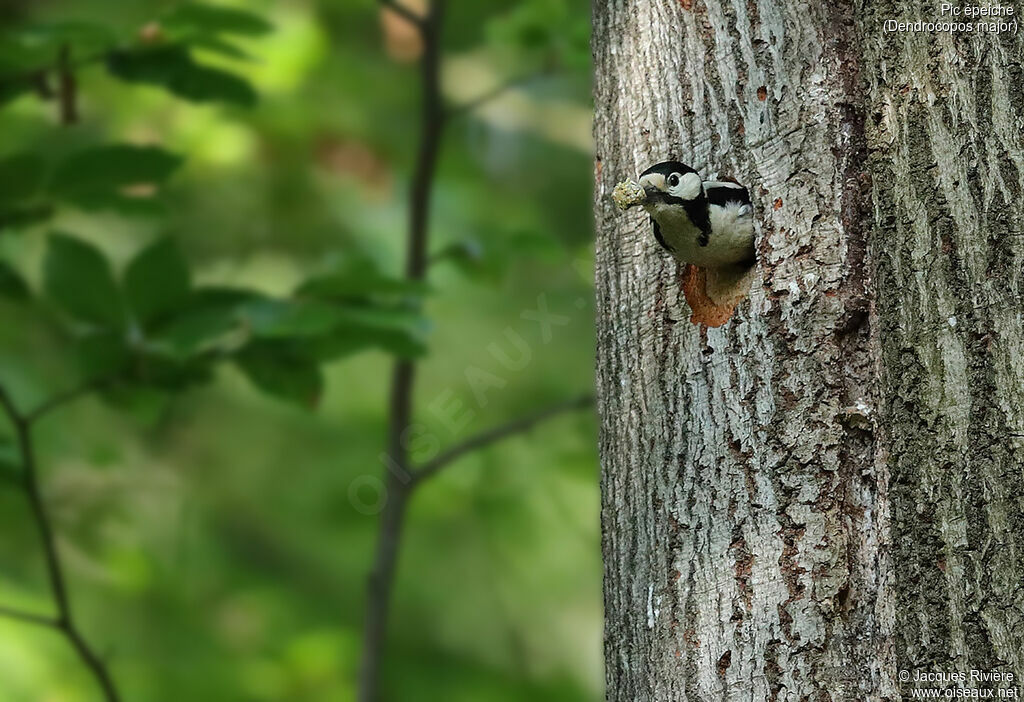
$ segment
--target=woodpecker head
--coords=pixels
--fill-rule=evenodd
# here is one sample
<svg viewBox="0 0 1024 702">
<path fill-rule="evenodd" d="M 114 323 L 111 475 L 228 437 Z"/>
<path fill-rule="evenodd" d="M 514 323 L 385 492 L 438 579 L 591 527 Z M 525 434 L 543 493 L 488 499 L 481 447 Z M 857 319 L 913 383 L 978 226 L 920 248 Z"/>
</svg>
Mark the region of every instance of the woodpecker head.
<svg viewBox="0 0 1024 702">
<path fill-rule="evenodd" d="M 639 184 L 644 190 L 644 200 L 639 203 L 649 208 L 660 203 L 665 204 L 685 205 L 701 198 L 704 194 L 702 180 L 696 170 L 686 164 L 676 161 L 666 161 L 653 166 L 640 175 Z"/>
</svg>

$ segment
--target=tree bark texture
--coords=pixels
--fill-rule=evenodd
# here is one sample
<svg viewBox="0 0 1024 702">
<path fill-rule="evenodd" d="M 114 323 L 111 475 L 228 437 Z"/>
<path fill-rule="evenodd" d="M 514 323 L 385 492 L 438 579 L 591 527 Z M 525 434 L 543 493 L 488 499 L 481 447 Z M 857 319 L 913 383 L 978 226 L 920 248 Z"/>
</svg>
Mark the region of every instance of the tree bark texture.
<svg viewBox="0 0 1024 702">
<path fill-rule="evenodd" d="M 937 6 L 891 1 L 869 3 L 859 11 L 864 28 L 864 65 L 870 116 L 867 120 L 873 182 L 873 230 L 871 246 L 878 296 L 882 413 L 890 486 L 897 667 L 942 670 L 1007 669 L 1024 678 L 1024 294 L 1024 45 L 1019 35 L 907 34 L 897 40 L 881 31 L 882 18 L 904 19 L 934 14 Z"/>
<path fill-rule="evenodd" d="M 900 700 L 897 670 L 1003 669 L 1024 676 L 1021 574 L 1024 417 L 1021 296 L 1024 171 L 1020 117 L 1023 110 L 1020 38 L 883 33 L 883 20 L 936 19 L 937 8 L 919 3 L 775 0 L 597 0 L 594 5 L 598 346 L 597 365 L 601 434 L 608 700 Z M 676 264 L 656 245 L 645 215 L 616 212 L 608 197 L 615 183 L 669 157 L 683 160 L 707 175 L 731 175 L 752 188 L 758 220 L 758 264 L 750 297 L 724 327 L 704 330 L 689 323 Z"/>
</svg>

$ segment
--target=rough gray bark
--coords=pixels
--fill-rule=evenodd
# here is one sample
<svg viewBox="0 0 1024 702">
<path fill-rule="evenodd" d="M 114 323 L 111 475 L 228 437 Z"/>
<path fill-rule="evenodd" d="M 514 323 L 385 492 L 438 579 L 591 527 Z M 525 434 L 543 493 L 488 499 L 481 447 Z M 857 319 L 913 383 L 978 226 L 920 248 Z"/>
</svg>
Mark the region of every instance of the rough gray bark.
<svg viewBox="0 0 1024 702">
<path fill-rule="evenodd" d="M 1021 43 L 1017 38 L 882 35 L 881 20 L 929 18 L 936 8 L 902 3 L 814 3 L 795 0 L 607 0 L 594 5 L 598 339 L 598 378 L 601 430 L 608 700 L 899 700 L 898 669 L 955 670 L 966 664 L 1024 673 L 1021 658 L 1021 598 L 1022 462 L 1021 177 Z M 656 246 L 644 216 L 616 212 L 607 197 L 616 183 L 669 156 L 692 163 L 706 175 L 733 175 L 752 188 L 759 216 L 757 285 L 726 327 L 704 330 L 689 324 L 675 264 Z"/>
<path fill-rule="evenodd" d="M 872 238 L 878 293 L 882 412 L 891 488 L 897 660 L 900 668 L 941 670 L 1006 669 L 1024 677 L 1024 320 L 1024 44 L 1019 36 L 909 34 L 896 39 L 879 31 L 882 18 L 913 19 L 936 11 L 932 5 L 891 1 L 868 3 L 859 14 L 864 28 L 864 50 L 870 109 L 869 127 L 875 231 Z"/>
</svg>

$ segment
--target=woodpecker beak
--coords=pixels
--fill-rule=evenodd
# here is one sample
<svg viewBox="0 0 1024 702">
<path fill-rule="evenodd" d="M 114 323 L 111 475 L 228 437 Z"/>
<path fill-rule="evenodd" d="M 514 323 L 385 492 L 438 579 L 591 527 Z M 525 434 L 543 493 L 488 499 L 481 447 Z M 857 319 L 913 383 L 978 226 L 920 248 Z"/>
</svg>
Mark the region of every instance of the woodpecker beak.
<svg viewBox="0 0 1024 702">
<path fill-rule="evenodd" d="M 644 205 L 650 205 L 664 200 L 666 194 L 664 190 L 665 182 L 665 177 L 660 174 L 649 174 L 639 179 L 639 186 L 643 188 L 644 194 L 644 199 L 637 204 Z"/>
</svg>

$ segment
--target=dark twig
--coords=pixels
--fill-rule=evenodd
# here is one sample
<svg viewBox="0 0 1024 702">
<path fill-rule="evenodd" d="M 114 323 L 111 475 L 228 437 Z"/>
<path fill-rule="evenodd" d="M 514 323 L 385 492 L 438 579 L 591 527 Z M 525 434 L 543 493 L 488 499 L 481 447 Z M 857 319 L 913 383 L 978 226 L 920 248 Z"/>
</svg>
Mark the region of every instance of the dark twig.
<svg viewBox="0 0 1024 702">
<path fill-rule="evenodd" d="M 0 86 L 7 85 L 28 84 L 40 98 L 47 100 L 60 96 L 59 91 L 55 91 L 49 81 L 51 71 L 59 73 L 66 72 L 72 73 L 76 70 L 93 64 L 106 62 L 114 55 L 126 49 L 116 48 L 94 53 L 72 60 L 70 56 L 65 59 L 60 52 L 54 62 L 31 70 L 8 74 L 0 76 Z"/>
<path fill-rule="evenodd" d="M 594 403 L 594 398 L 591 394 L 556 404 L 511 422 L 476 435 L 442 453 L 424 465 L 413 473 L 413 482 L 414 486 L 434 476 L 444 468 L 466 454 L 515 435 L 529 431 L 538 424 L 561 414 L 591 407 Z"/>
<path fill-rule="evenodd" d="M 18 617 L 23 621 L 52 626 L 61 631 L 96 679 L 103 692 L 107 702 L 119 702 L 120 698 L 112 678 L 105 664 L 92 649 L 81 634 L 73 616 L 64 573 L 59 557 L 54 530 L 47 512 L 38 481 L 38 472 L 31 433 L 33 420 L 30 416 L 21 413 L 4 387 L 0 386 L 0 405 L 15 430 L 21 459 L 22 484 L 42 543 L 47 574 L 57 611 L 56 618 L 51 621 L 30 616 Z M 40 407 L 52 409 L 83 394 L 79 392 L 66 394 L 45 403 Z M 37 410 L 33 415 L 38 418 L 45 413 Z"/>
<path fill-rule="evenodd" d="M 401 437 L 411 422 L 415 366 L 410 360 L 398 360 L 393 370 L 389 411 L 388 452 L 390 469 L 386 483 L 386 503 L 382 513 L 377 547 L 368 583 L 362 655 L 357 694 L 357 702 L 379 702 L 379 678 L 394 578 L 410 484 L 409 457 Z M 422 105 L 419 149 L 410 192 L 409 224 L 406 257 L 406 278 L 421 281 L 426 275 L 429 231 L 430 202 L 445 122 L 440 76 L 441 39 L 445 0 L 434 0 L 428 16 L 417 22 L 423 35 L 424 51 L 421 59 Z M 383 5 L 398 11 L 395 3 L 381 0 Z"/>
<path fill-rule="evenodd" d="M 99 378 L 90 380 L 57 394 L 40 404 L 24 416 L 27 423 L 32 424 L 38 421 L 53 411 L 77 399 L 81 398 L 106 386 L 110 381 L 106 378 Z"/>
<path fill-rule="evenodd" d="M 65 126 L 75 124 L 79 121 L 78 108 L 78 96 L 77 83 L 71 58 L 71 46 L 65 43 L 60 50 L 58 61 L 58 92 L 61 124 Z"/>
<path fill-rule="evenodd" d="M 0 617 L 20 621 L 25 623 L 54 628 L 58 628 L 58 621 L 52 618 L 25 612 L 5 607 L 0 607 Z"/>
<path fill-rule="evenodd" d="M 394 366 L 391 382 L 386 463 L 387 467 L 385 504 L 381 517 L 377 544 L 367 590 L 362 654 L 357 693 L 357 702 L 379 702 L 380 671 L 386 637 L 391 598 L 407 506 L 414 489 L 425 479 L 464 453 L 530 427 L 550 416 L 592 403 L 592 398 L 582 398 L 544 411 L 474 438 L 452 449 L 414 473 L 403 437 L 412 420 L 416 365 L 410 360 L 398 360 Z M 440 75 L 442 34 L 445 0 L 433 0 L 428 16 L 421 18 L 392 0 L 380 0 L 381 4 L 413 22 L 421 31 L 424 47 L 420 65 L 422 90 L 419 148 L 409 196 L 409 219 L 406 252 L 406 278 L 415 281 L 423 280 L 427 272 L 431 197 L 444 130 L 449 119 L 484 104 L 516 83 L 510 84 L 484 95 L 468 104 L 447 112 L 443 104 Z M 515 82 L 524 82 L 529 76 Z"/>
<path fill-rule="evenodd" d="M 426 27 L 427 20 L 399 2 L 395 0 L 379 0 L 380 4 L 385 8 L 395 13 L 422 30 Z"/>
</svg>

